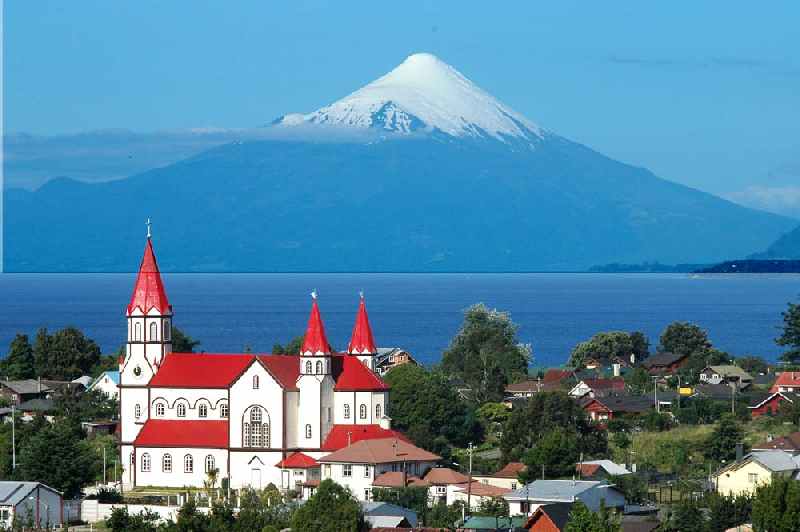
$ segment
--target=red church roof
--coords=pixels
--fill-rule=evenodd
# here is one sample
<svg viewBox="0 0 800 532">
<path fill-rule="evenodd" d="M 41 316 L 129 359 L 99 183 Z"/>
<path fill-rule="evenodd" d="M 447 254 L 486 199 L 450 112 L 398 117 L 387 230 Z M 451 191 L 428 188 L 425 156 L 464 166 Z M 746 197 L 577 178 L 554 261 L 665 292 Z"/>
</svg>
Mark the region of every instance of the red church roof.
<svg viewBox="0 0 800 532">
<path fill-rule="evenodd" d="M 377 349 L 373 337 L 367 314 L 364 297 L 361 296 L 356 319 L 350 342 L 346 351 L 351 354 L 372 354 L 377 353 Z"/>
<path fill-rule="evenodd" d="M 397 431 L 383 428 L 378 425 L 368 425 L 336 424 L 332 429 L 324 441 L 321 447 L 322 450 L 331 452 L 341 449 L 359 441 L 377 439 L 396 438 L 405 442 L 410 442 L 406 436 Z"/>
<path fill-rule="evenodd" d="M 147 240 L 143 257 L 137 277 L 130 303 L 127 309 L 129 315 L 138 307 L 145 314 L 154 308 L 162 314 L 171 313 L 171 308 L 163 284 L 157 264 L 150 237 Z"/>
<path fill-rule="evenodd" d="M 323 353 L 330 353 L 330 345 L 326 337 L 315 293 L 311 293 L 313 298 L 311 312 L 301 349 L 301 353 L 311 352 L 312 354 L 320 352 Z"/>
<path fill-rule="evenodd" d="M 318 467 L 319 463 L 313 458 L 301 452 L 294 452 L 276 464 L 276 467 L 291 469 L 304 469 Z"/>
<path fill-rule="evenodd" d="M 339 355 L 334 357 L 334 376 L 336 383 L 334 387 L 335 391 L 385 391 L 389 389 L 388 385 L 379 377 L 356 358 L 347 355 L 343 356 Z M 337 374 L 336 371 L 340 367 L 342 368 Z"/>
<path fill-rule="evenodd" d="M 149 447 L 176 447 L 227 448 L 229 444 L 228 420 L 167 420 L 149 419 L 145 423 L 134 442 L 134 446 Z"/>
<path fill-rule="evenodd" d="M 247 367 L 254 360 L 254 355 L 248 354 L 224 354 L 170 353 L 165 358 L 160 368 L 148 384 L 152 387 L 201 388 L 227 388 Z"/>
</svg>

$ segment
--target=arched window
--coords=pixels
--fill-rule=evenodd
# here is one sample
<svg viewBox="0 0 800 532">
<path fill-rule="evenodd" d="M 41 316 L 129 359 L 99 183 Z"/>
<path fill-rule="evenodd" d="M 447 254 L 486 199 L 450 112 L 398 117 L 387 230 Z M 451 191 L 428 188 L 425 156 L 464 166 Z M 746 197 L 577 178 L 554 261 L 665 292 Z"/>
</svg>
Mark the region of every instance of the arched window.
<svg viewBox="0 0 800 532">
<path fill-rule="evenodd" d="M 251 431 L 250 424 L 248 423 L 244 423 L 243 426 L 243 432 L 242 445 L 247 448 L 250 444 L 250 439 Z"/>
<path fill-rule="evenodd" d="M 215 468 L 215 460 L 213 456 L 208 454 L 205 458 L 205 472 L 208 473 L 214 470 Z"/>
<path fill-rule="evenodd" d="M 305 435 L 306 439 L 311 439 L 312 437 L 312 429 L 310 424 L 307 424 L 305 428 Z"/>
<path fill-rule="evenodd" d="M 133 452 L 131 452 L 129 456 L 130 460 L 130 464 L 133 466 L 135 466 L 135 456 Z"/>
<path fill-rule="evenodd" d="M 270 427 L 268 423 L 263 423 L 261 427 L 262 431 L 262 445 L 266 448 L 270 447 Z"/>
<path fill-rule="evenodd" d="M 198 408 L 198 416 L 202 418 L 206 418 L 208 414 L 208 408 L 206 404 L 200 404 Z"/>
<path fill-rule="evenodd" d="M 168 473 L 172 472 L 172 458 L 170 454 L 164 454 L 162 458 L 162 471 L 166 473 Z"/>
<path fill-rule="evenodd" d="M 137 322 L 137 323 L 134 324 L 134 340 L 137 341 L 141 341 L 141 324 Z"/>
<path fill-rule="evenodd" d="M 150 453 L 144 453 L 141 458 L 141 471 L 144 472 L 149 472 L 151 469 L 151 458 L 149 454 Z"/>
<path fill-rule="evenodd" d="M 306 374 L 312 374 L 313 369 L 311 361 L 306 361 L 305 367 L 306 369 L 305 370 Z"/>
<path fill-rule="evenodd" d="M 375 408 L 375 411 L 376 419 L 380 419 L 381 417 L 381 405 L 379 404 L 377 404 Z"/>
<path fill-rule="evenodd" d="M 156 416 L 159 417 L 164 417 L 165 413 L 165 407 L 164 403 L 160 402 L 156 404 Z"/>
<path fill-rule="evenodd" d="M 317 361 L 316 364 L 316 373 L 318 374 L 322 374 L 323 372 L 323 365 L 322 361 Z"/>
<path fill-rule="evenodd" d="M 262 419 L 262 413 L 261 408 L 257 407 L 253 407 L 250 413 L 250 419 L 251 423 L 261 423 Z"/>
<path fill-rule="evenodd" d="M 224 403 L 220 405 L 220 417 L 223 418 L 228 418 L 229 414 L 229 408 L 227 403 Z"/>
<path fill-rule="evenodd" d="M 349 404 L 345 404 L 344 407 L 344 418 L 346 419 L 350 419 L 350 406 Z"/>
<path fill-rule="evenodd" d="M 156 322 L 151 322 L 150 327 L 150 331 L 148 340 L 152 341 L 156 341 L 157 339 L 158 330 L 158 326 Z"/>
<path fill-rule="evenodd" d="M 141 405 L 137 403 L 136 405 L 135 403 L 134 412 L 135 418 L 138 419 L 141 417 Z"/>
<path fill-rule="evenodd" d="M 179 403 L 177 406 L 177 416 L 180 417 L 185 417 L 186 415 L 186 407 L 184 403 Z"/>
<path fill-rule="evenodd" d="M 361 404 L 359 410 L 359 415 L 361 419 L 366 419 L 367 417 L 367 408 L 365 404 Z"/>
<path fill-rule="evenodd" d="M 261 429 L 262 413 L 260 407 L 254 407 L 250 413 L 250 440 L 249 447 L 261 447 L 262 444 L 261 439 L 262 433 Z"/>
<path fill-rule="evenodd" d="M 252 382 L 252 388 L 255 389 L 259 389 L 259 376 L 257 375 L 253 375 Z"/>
<path fill-rule="evenodd" d="M 171 330 L 170 325 L 168 320 L 163 321 L 163 337 L 164 341 L 170 341 Z"/>
<path fill-rule="evenodd" d="M 188 454 L 184 456 L 184 472 L 187 473 L 192 473 L 193 471 L 193 460 L 192 455 Z"/>
</svg>

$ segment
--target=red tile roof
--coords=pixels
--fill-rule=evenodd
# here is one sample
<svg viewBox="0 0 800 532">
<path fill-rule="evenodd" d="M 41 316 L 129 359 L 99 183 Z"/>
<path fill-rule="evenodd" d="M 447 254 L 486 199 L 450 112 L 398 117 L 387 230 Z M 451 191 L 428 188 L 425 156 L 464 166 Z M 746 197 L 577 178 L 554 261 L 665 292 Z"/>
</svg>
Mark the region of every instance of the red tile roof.
<svg viewBox="0 0 800 532">
<path fill-rule="evenodd" d="M 441 457 L 424 449 L 418 447 L 409 442 L 393 437 L 386 437 L 379 439 L 364 439 L 320 458 L 320 463 L 341 462 L 375 464 L 420 461 L 437 462 Z"/>
<path fill-rule="evenodd" d="M 300 357 L 295 355 L 258 355 L 259 360 L 266 366 L 269 372 L 278 382 L 282 387 L 288 390 L 297 390 L 297 381 L 299 376 L 300 364 Z"/>
<path fill-rule="evenodd" d="M 372 485 L 373 487 L 396 488 L 409 486 L 420 487 L 428 487 L 430 484 L 426 481 L 415 476 L 406 474 L 405 477 L 402 471 L 395 472 L 386 472 L 378 476 L 373 480 Z"/>
<path fill-rule="evenodd" d="M 134 446 L 149 447 L 182 447 L 205 448 L 227 448 L 229 444 L 228 420 L 163 420 L 151 419 L 146 421 L 134 442 Z"/>
<path fill-rule="evenodd" d="M 331 452 L 341 449 L 359 441 L 373 439 L 396 438 L 406 442 L 409 441 L 407 437 L 398 431 L 383 428 L 378 425 L 368 425 L 336 424 L 332 429 L 321 446 L 322 450 Z"/>
<path fill-rule="evenodd" d="M 379 377 L 356 358 L 348 355 L 334 357 L 334 367 L 336 384 L 334 389 L 337 391 L 385 391 L 389 389 L 388 385 Z"/>
<path fill-rule="evenodd" d="M 464 484 L 469 482 L 469 478 L 461 473 L 445 467 L 436 467 L 429 470 L 424 477 L 425 481 L 431 484 L 436 485 Z"/>
<path fill-rule="evenodd" d="M 171 308 L 163 284 L 152 247 L 151 239 L 148 237 L 131 299 L 127 309 L 128 314 L 132 313 L 134 309 L 138 308 L 145 314 L 155 307 L 161 314 L 171 313 Z"/>
<path fill-rule="evenodd" d="M 319 463 L 313 458 L 301 452 L 294 452 L 276 464 L 276 467 L 291 469 L 305 469 L 318 467 Z"/>
<path fill-rule="evenodd" d="M 560 382 L 565 379 L 572 375 L 572 371 L 568 370 L 548 369 L 543 377 L 543 382 L 549 384 Z"/>
<path fill-rule="evenodd" d="M 250 354 L 224 354 L 170 353 L 165 358 L 160 368 L 148 384 L 153 387 L 204 388 L 227 388 L 247 367 L 254 360 L 254 356 Z"/>
<path fill-rule="evenodd" d="M 526 465 L 522 463 L 518 462 L 510 462 L 498 471 L 490 476 L 497 478 L 510 478 L 514 479 L 518 478 L 519 474 L 526 469 Z"/>
<path fill-rule="evenodd" d="M 596 378 L 584 379 L 583 381 L 587 386 L 593 390 L 624 390 L 625 386 L 624 378 L 620 377 L 616 377 L 612 378 Z"/>
<path fill-rule="evenodd" d="M 787 386 L 796 387 L 800 388 L 800 372 L 789 371 L 785 371 L 780 373 L 772 387 L 770 389 L 771 392 L 775 392 L 779 390 L 779 386 Z"/>
<path fill-rule="evenodd" d="M 506 488 L 483 483 L 478 481 L 473 481 L 470 487 L 466 482 L 458 491 L 465 493 L 469 491 L 471 495 L 475 496 L 490 497 L 500 497 L 512 491 L 510 488 Z"/>
<path fill-rule="evenodd" d="M 316 298 L 316 294 L 312 292 L 312 306 L 310 315 L 301 350 L 301 353 L 330 353 L 331 349 L 325 333 L 324 328 Z"/>
<path fill-rule="evenodd" d="M 366 310 L 365 301 L 362 293 L 356 319 L 356 320 L 349 345 L 346 351 L 351 354 L 363 354 L 367 353 L 372 354 L 377 353 L 377 349 L 373 337 Z"/>
</svg>

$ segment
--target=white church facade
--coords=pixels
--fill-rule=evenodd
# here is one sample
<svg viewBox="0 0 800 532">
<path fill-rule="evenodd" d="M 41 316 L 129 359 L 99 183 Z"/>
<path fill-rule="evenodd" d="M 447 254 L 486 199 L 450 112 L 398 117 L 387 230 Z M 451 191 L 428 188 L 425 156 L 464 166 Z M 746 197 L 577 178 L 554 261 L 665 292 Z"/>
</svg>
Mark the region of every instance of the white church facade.
<svg viewBox="0 0 800 532">
<path fill-rule="evenodd" d="M 272 483 L 284 489 L 311 488 L 320 481 L 320 458 L 365 440 L 408 441 L 402 434 L 391 429 L 386 413 L 389 388 L 373 369 L 373 357 L 377 353 L 362 295 L 350 343 L 345 353 L 333 353 L 326 337 L 315 293 L 301 351 L 298 355 L 172 353 L 171 330 L 173 316 L 149 235 L 131 300 L 126 310 L 127 336 L 125 356 L 120 358 L 119 396 L 121 427 L 121 461 L 124 465 L 123 488 L 203 486 L 209 470 L 218 470 L 217 479 L 227 478 L 231 488 L 249 487 L 260 488 Z"/>
</svg>

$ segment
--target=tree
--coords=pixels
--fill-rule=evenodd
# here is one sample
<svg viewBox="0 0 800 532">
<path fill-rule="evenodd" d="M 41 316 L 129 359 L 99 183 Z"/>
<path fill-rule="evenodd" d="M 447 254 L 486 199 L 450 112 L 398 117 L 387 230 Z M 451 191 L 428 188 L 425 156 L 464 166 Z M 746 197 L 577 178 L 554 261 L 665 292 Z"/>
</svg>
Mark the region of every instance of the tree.
<svg viewBox="0 0 800 532">
<path fill-rule="evenodd" d="M 260 493 L 252 489 L 244 489 L 240 497 L 240 508 L 235 529 L 241 532 L 256 530 L 263 530 L 273 526 L 276 530 L 288 528 L 293 508 L 286 497 L 282 495 L 274 484 L 270 484 Z"/>
<path fill-rule="evenodd" d="M 0 364 L 0 371 L 3 377 L 14 380 L 35 378 L 36 374 L 33 350 L 27 335 L 17 334 L 11 342 L 7 356 Z"/>
<path fill-rule="evenodd" d="M 800 363 L 800 304 L 789 303 L 786 311 L 782 312 L 783 322 L 784 322 L 782 335 L 775 340 L 779 346 L 791 348 L 781 355 L 781 360 L 792 364 L 796 364 Z"/>
<path fill-rule="evenodd" d="M 633 347 L 632 352 L 635 356 L 637 361 L 641 361 L 649 356 L 650 344 L 645 334 L 639 331 L 635 331 L 630 333 L 631 342 Z"/>
<path fill-rule="evenodd" d="M 482 304 L 476 304 L 466 310 L 462 326 L 443 355 L 441 367 L 443 372 L 460 379 L 471 388 L 475 401 L 481 403 L 488 401 L 500 401 L 503 397 L 505 386 L 509 383 L 521 379 L 526 375 L 531 356 L 530 348 L 518 342 L 516 336 L 518 326 L 512 322 L 507 313 L 491 310 Z"/>
<path fill-rule="evenodd" d="M 665 328 L 660 337 L 659 351 L 688 356 L 696 353 L 703 352 L 711 348 L 711 344 L 705 331 L 698 326 L 687 322 L 673 322 Z"/>
<path fill-rule="evenodd" d="M 171 329 L 172 347 L 173 352 L 180 353 L 189 353 L 194 352 L 194 349 L 199 346 L 201 342 L 184 333 L 183 331 L 173 325 Z"/>
<path fill-rule="evenodd" d="M 663 525 L 664 530 L 670 532 L 705 532 L 705 519 L 697 504 L 690 499 L 684 499 L 674 506 L 668 522 Z"/>
<path fill-rule="evenodd" d="M 641 477 L 635 474 L 625 474 L 609 478 L 609 482 L 625 495 L 626 502 L 630 504 L 642 504 L 647 502 L 648 496 L 647 484 Z"/>
<path fill-rule="evenodd" d="M 90 374 L 100 360 L 100 348 L 93 340 L 87 337 L 79 330 L 73 327 L 67 327 L 50 336 L 45 328 L 38 330 L 33 349 L 36 371 L 37 375 L 44 378 L 59 380 L 71 380 L 84 375 Z"/>
<path fill-rule="evenodd" d="M 415 511 L 422 521 L 428 512 L 428 488 L 417 486 L 407 486 L 399 488 L 372 488 L 372 500 L 378 502 L 386 502 L 410 509 Z"/>
<path fill-rule="evenodd" d="M 532 476 L 538 476 L 540 471 L 548 478 L 569 476 L 575 474 L 575 466 L 580 457 L 578 435 L 573 432 L 555 429 L 547 432 L 535 443 L 534 447 L 525 452 L 522 459 Z"/>
<path fill-rule="evenodd" d="M 179 532 L 210 532 L 209 527 L 209 518 L 204 514 L 199 512 L 194 498 L 189 497 L 179 510 L 177 515 L 177 519 L 175 529 Z"/>
<path fill-rule="evenodd" d="M 510 410 L 502 403 L 497 403 L 489 402 L 480 406 L 475 412 L 478 419 L 483 424 L 485 432 L 496 432 L 507 421 L 510 416 Z"/>
<path fill-rule="evenodd" d="M 274 344 L 271 354 L 296 355 L 300 352 L 304 339 L 304 335 L 300 335 L 293 338 L 287 343 L 285 347 L 278 343 Z"/>
<path fill-rule="evenodd" d="M 590 340 L 580 343 L 572 350 L 568 364 L 571 367 L 578 369 L 583 368 L 587 360 L 591 358 L 599 359 L 604 366 L 610 364 L 614 358 L 619 358 L 625 360 L 629 360 L 630 355 L 634 352 L 634 345 L 632 337 L 629 333 L 620 331 L 612 331 L 610 332 L 602 332 L 594 335 Z M 641 340 L 637 336 L 637 341 Z"/>
<path fill-rule="evenodd" d="M 509 517 L 509 505 L 502 497 L 493 497 L 489 498 L 484 498 L 481 502 L 478 509 L 477 514 L 487 516 L 494 517 L 496 529 L 500 530 L 500 518 L 505 518 Z"/>
<path fill-rule="evenodd" d="M 752 504 L 752 522 L 755 532 L 792 532 L 800 530 L 800 484 L 791 478 L 775 477 L 770 484 L 760 486 L 756 489 Z"/>
<path fill-rule="evenodd" d="M 767 362 L 761 357 L 751 355 L 737 358 L 737 365 L 750 374 L 755 376 L 755 375 L 767 373 L 769 366 Z"/>
<path fill-rule="evenodd" d="M 602 503 L 599 512 L 591 512 L 582 501 L 577 501 L 573 504 L 564 532 L 621 532 L 621 526 L 619 522 L 608 510 Z"/>
<path fill-rule="evenodd" d="M 456 501 L 450 506 L 443 502 L 438 502 L 431 507 L 424 519 L 424 524 L 426 527 L 437 528 L 456 529 L 456 523 L 460 522 L 465 504 L 463 501 Z"/>
<path fill-rule="evenodd" d="M 368 530 L 369 526 L 365 521 L 361 507 L 358 502 L 347 489 L 335 483 L 330 478 L 321 482 L 314 495 L 295 511 L 290 524 L 293 530 L 313 532 L 357 532 Z"/>
<path fill-rule="evenodd" d="M 704 504 L 709 510 L 709 517 L 707 525 L 707 532 L 724 532 L 729 529 L 752 521 L 752 498 L 747 494 L 732 496 L 723 496 L 712 492 L 704 498 Z"/>
<path fill-rule="evenodd" d="M 75 422 L 89 421 L 101 419 L 118 419 L 119 405 L 116 399 L 111 398 L 99 390 L 81 392 L 73 388 L 68 388 L 55 397 L 54 404 L 57 415 L 70 418 Z"/>
<path fill-rule="evenodd" d="M 742 443 L 744 434 L 742 429 L 731 414 L 726 414 L 720 420 L 706 443 L 706 453 L 707 457 L 719 463 L 735 459 L 736 455 L 736 445 Z"/>
<path fill-rule="evenodd" d="M 641 367 L 636 367 L 625 374 L 624 379 L 626 388 L 631 395 L 641 395 L 647 392 L 650 387 L 652 382 L 651 377 L 645 369 Z"/>
<path fill-rule="evenodd" d="M 113 507 L 110 517 L 105 519 L 105 526 L 114 532 L 156 532 L 160 518 L 158 514 L 150 510 L 144 510 L 141 512 L 133 515 L 129 514 L 127 506 Z"/>
</svg>

